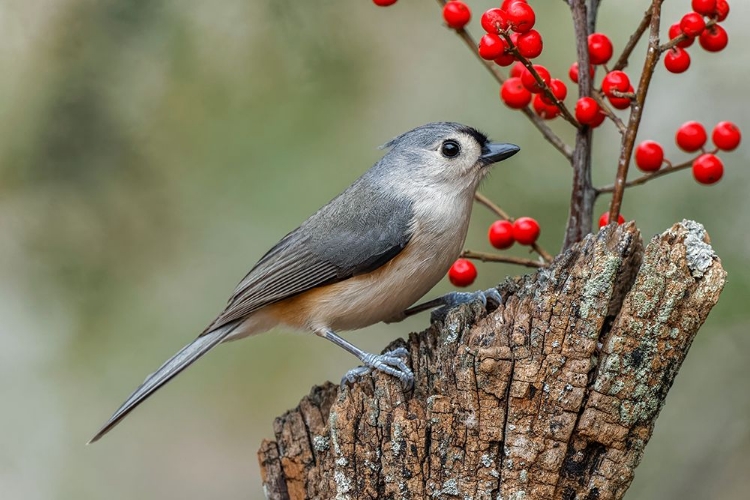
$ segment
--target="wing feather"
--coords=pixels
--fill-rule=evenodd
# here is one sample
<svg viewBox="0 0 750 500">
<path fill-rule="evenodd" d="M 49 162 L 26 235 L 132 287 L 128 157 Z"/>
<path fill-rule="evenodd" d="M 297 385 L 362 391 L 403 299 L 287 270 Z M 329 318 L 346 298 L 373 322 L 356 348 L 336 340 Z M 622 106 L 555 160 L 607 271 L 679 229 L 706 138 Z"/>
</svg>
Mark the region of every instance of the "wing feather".
<svg viewBox="0 0 750 500">
<path fill-rule="evenodd" d="M 311 217 L 299 227 L 286 236 L 266 254 L 241 281 L 230 298 L 226 308 L 204 331 L 203 335 L 223 325 L 246 316 L 266 305 L 277 302 L 317 287 L 338 282 L 353 276 L 374 271 L 400 253 L 411 238 L 412 209 L 410 203 L 372 190 L 366 183 L 358 182 Z M 344 201 L 353 198 L 363 201 L 354 211 Z"/>
</svg>

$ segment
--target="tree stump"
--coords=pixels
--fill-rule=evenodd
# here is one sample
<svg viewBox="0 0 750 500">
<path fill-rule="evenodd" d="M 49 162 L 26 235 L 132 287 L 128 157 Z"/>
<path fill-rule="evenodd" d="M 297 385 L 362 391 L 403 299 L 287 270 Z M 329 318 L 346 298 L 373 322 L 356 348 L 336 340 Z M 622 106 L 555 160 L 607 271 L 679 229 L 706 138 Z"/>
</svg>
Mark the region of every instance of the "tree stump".
<svg viewBox="0 0 750 500">
<path fill-rule="evenodd" d="M 635 224 L 607 228 L 577 244 L 555 259 L 549 268 L 501 283 L 502 305 L 489 312 L 478 303 L 456 307 L 425 331 L 410 334 L 408 342 L 398 339 L 387 348 L 407 346 L 415 378 L 415 388 L 405 392 L 397 379 L 377 372 L 343 388 L 331 383 L 315 387 L 297 406 L 274 421 L 275 441 L 264 441 L 258 453 L 266 496 L 270 499 L 410 499 L 439 498 L 527 500 L 536 499 L 621 499 L 633 478 L 665 398 L 695 336 L 720 295 L 726 276 L 701 224 L 684 220 L 655 238 L 644 248 Z"/>
</svg>

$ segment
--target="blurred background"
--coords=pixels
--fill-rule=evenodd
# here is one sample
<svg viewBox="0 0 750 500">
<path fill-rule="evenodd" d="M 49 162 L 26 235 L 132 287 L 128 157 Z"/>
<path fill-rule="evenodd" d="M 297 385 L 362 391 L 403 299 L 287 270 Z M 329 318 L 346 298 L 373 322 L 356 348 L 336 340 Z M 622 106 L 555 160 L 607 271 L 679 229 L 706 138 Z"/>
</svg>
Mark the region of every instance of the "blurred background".
<svg viewBox="0 0 750 500">
<path fill-rule="evenodd" d="M 368 0 L 223 0 L 215 3 L 196 0 L 6 0 L 0 4 L 0 314 L 0 497 L 26 499 L 263 498 L 255 454 L 262 439 L 272 437 L 272 419 L 295 405 L 313 384 L 339 379 L 357 361 L 342 350 L 314 336 L 278 331 L 217 349 L 161 391 L 99 444 L 83 445 L 143 378 L 201 331 L 222 307 L 239 279 L 269 247 L 357 177 L 382 154 L 375 147 L 407 129 L 435 119 L 462 121 L 522 147 L 522 154 L 498 166 L 481 189 L 513 215 L 537 217 L 542 226 L 541 245 L 558 251 L 566 221 L 571 170 L 520 113 L 505 108 L 498 99 L 498 86 L 442 22 L 436 1 L 402 0 L 390 8 L 377 8 Z M 726 177 L 714 187 L 698 186 L 687 170 L 627 192 L 623 212 L 637 222 L 646 240 L 686 217 L 704 223 L 729 275 L 727 287 L 680 372 L 627 499 L 746 499 L 750 483 L 750 392 L 746 364 L 750 348 L 749 189 L 748 148 L 742 147 L 725 158 Z M 694 65 L 683 75 L 668 74 L 660 63 L 649 96 L 640 138 L 659 139 L 674 162 L 688 159 L 672 142 L 679 124 L 695 118 L 710 128 L 719 120 L 733 120 L 750 133 L 747 90 L 750 4 L 735 0 L 726 24 L 731 40 L 725 53 L 708 54 L 695 45 L 690 51 Z M 537 20 L 547 45 L 539 61 L 568 83 L 567 70 L 575 55 L 568 9 L 562 1 L 536 0 Z M 648 1 L 603 2 L 599 24 L 620 50 L 647 7 Z M 346 336 L 367 351 L 379 351 L 392 339 L 426 327 L 427 315 L 400 324 L 375 326 Z M 613 181 L 619 138 L 610 124 L 596 132 L 595 179 L 598 186 Z M 486 229 L 494 217 L 477 206 L 466 247 L 487 251 Z M 476 288 L 486 288 L 525 269 L 481 263 Z M 689 0 L 668 0 L 664 7 L 664 30 L 689 10 Z M 470 28 L 476 35 L 480 13 L 496 3 L 468 0 L 475 14 Z M 559 119 L 551 125 L 571 143 L 571 128 Z M 635 79 L 645 47 L 640 45 L 629 71 Z M 445 280 L 429 296 L 451 289 Z M 569 106 L 577 92 L 570 84 Z"/>
</svg>

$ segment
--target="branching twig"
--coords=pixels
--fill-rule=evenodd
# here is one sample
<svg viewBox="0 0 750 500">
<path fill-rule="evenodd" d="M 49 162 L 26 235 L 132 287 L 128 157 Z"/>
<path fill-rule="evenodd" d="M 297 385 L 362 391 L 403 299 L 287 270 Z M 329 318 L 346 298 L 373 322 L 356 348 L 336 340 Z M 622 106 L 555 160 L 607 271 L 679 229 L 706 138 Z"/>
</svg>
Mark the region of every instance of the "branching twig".
<svg viewBox="0 0 750 500">
<path fill-rule="evenodd" d="M 544 138 L 558 150 L 568 161 L 572 161 L 573 155 L 573 150 L 569 145 L 565 144 L 563 140 L 549 128 L 549 126 L 527 106 L 527 107 L 519 109 L 542 134 Z M 477 43 L 469 33 L 465 29 L 454 30 L 469 49 L 491 74 L 501 86 L 506 78 L 496 65 L 491 61 L 486 61 L 479 56 L 477 49 Z M 436 0 L 443 7 L 448 0 Z"/>
<path fill-rule="evenodd" d="M 542 89 L 542 93 L 561 111 L 563 118 L 577 128 L 580 128 L 581 126 L 563 102 L 556 97 L 551 89 L 538 73 L 534 67 L 533 63 L 528 59 L 521 55 L 511 38 L 507 33 L 502 33 L 512 52 L 516 59 L 522 63 L 536 80 L 538 86 Z"/>
<path fill-rule="evenodd" d="M 613 121 L 621 135 L 625 134 L 626 130 L 626 127 L 623 121 L 618 117 L 607 103 L 599 91 L 592 92 L 592 97 L 596 100 L 600 107 L 603 114 Z"/>
<path fill-rule="evenodd" d="M 628 64 L 630 55 L 650 24 L 652 11 L 653 6 L 650 6 L 638 27 L 628 41 L 622 53 L 615 64 L 612 70 L 623 70 Z"/>
<path fill-rule="evenodd" d="M 651 79 L 660 55 L 659 46 L 659 32 L 661 17 L 661 6 L 664 0 L 653 0 L 651 9 L 652 13 L 650 24 L 649 45 L 640 80 L 636 94 L 636 98 L 632 106 L 626 133 L 623 137 L 617 172 L 609 214 L 609 221 L 617 221 L 619 215 L 626 183 L 628 170 L 634 147 L 636 137 L 640 124 L 644 105 Z"/>
<path fill-rule="evenodd" d="M 694 160 L 689 160 L 689 161 L 676 165 L 663 168 L 655 172 L 642 175 L 642 176 L 625 183 L 625 188 L 629 188 L 635 186 L 642 185 L 652 180 L 674 172 L 686 169 L 692 166 Z M 605 193 L 609 193 L 614 191 L 616 185 L 612 184 L 598 188 L 597 189 L 597 195 Z"/>
<path fill-rule="evenodd" d="M 662 53 L 673 48 L 683 41 L 690 39 L 684 34 L 680 34 L 680 35 L 669 41 L 660 46 L 659 47 L 659 52 Z M 718 22 L 714 19 L 707 21 L 705 29 L 708 29 L 713 26 Z"/>
<path fill-rule="evenodd" d="M 563 251 L 582 239 L 585 235 L 591 232 L 592 226 L 593 208 L 596 197 L 591 178 L 591 161 L 592 135 L 590 127 L 581 127 L 577 131 L 573 162 L 574 173 L 569 214 L 563 246 Z M 586 97 L 592 94 L 592 78 L 589 71 L 590 63 L 588 48 L 589 22 L 585 0 L 570 0 L 570 4 L 574 23 L 579 73 L 579 97 Z"/>
<path fill-rule="evenodd" d="M 495 254 L 468 250 L 464 250 L 461 254 L 461 257 L 469 259 L 479 260 L 483 262 L 498 262 L 514 264 L 534 268 L 547 267 L 546 263 L 530 259 L 516 257 L 499 254 Z"/>
<path fill-rule="evenodd" d="M 488 198 L 477 191 L 475 194 L 475 200 L 489 209 L 502 219 L 513 222 L 515 218 L 513 218 Z M 547 252 L 540 246 L 536 242 L 530 247 L 543 258 L 546 263 L 553 261 L 553 256 Z"/>
<path fill-rule="evenodd" d="M 497 215 L 504 220 L 511 221 L 514 219 L 487 197 L 476 191 L 475 196 L 475 200 L 489 209 Z"/>
</svg>

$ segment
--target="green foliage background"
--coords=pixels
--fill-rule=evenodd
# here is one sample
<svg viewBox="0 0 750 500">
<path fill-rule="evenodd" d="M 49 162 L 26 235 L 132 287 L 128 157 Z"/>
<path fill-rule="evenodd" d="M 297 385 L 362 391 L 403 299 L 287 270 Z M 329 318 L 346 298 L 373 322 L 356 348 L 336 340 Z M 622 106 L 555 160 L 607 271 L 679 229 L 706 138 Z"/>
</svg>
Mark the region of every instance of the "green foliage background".
<svg viewBox="0 0 750 500">
<path fill-rule="evenodd" d="M 541 244 L 558 250 L 566 220 L 571 170 L 522 116 L 500 105 L 497 86 L 442 23 L 437 3 L 425 0 L 402 0 L 389 9 L 375 8 L 370 1 L 200 0 L 7 0 L 0 5 L 0 398 L 0 497 L 25 499 L 262 498 L 255 453 L 262 438 L 272 436 L 271 419 L 294 405 L 313 383 L 337 379 L 356 361 L 341 350 L 312 336 L 280 331 L 219 348 L 168 386 L 101 442 L 87 448 L 84 443 L 143 377 L 196 335 L 221 308 L 237 281 L 267 248 L 352 181 L 380 156 L 376 146 L 402 131 L 432 120 L 460 120 L 522 147 L 523 153 L 497 167 L 482 189 L 512 214 L 535 216 L 543 226 Z M 726 178 L 714 187 L 698 186 L 687 171 L 627 192 L 623 211 L 649 238 L 685 217 L 704 222 L 730 275 L 724 295 L 695 343 L 664 410 L 628 499 L 741 499 L 750 487 L 750 395 L 747 372 L 750 221 L 748 150 L 744 147 L 725 157 Z M 671 140 L 681 122 L 696 118 L 711 127 L 720 119 L 734 120 L 749 133 L 747 87 L 750 5 L 735 0 L 727 22 L 731 46 L 718 56 L 692 48 L 693 67 L 681 77 L 657 71 L 640 137 L 662 140 L 671 159 L 684 159 Z M 546 49 L 540 60 L 563 78 L 573 57 L 572 28 L 564 2 L 535 0 Z M 603 2 L 599 24 L 621 49 L 649 2 Z M 425 316 L 394 325 L 377 325 L 347 337 L 374 352 L 394 338 L 425 327 Z M 597 185 L 612 182 L 619 138 L 610 125 L 596 134 L 595 163 Z M 492 215 L 477 207 L 467 247 L 486 251 L 485 232 Z M 476 287 L 487 288 L 520 268 L 484 264 Z M 666 26 L 690 8 L 688 0 L 665 1 Z M 478 14 L 493 3 L 469 0 L 478 26 Z M 562 121 L 553 127 L 570 142 L 573 133 Z M 443 282 L 429 296 L 450 290 Z"/>
</svg>

